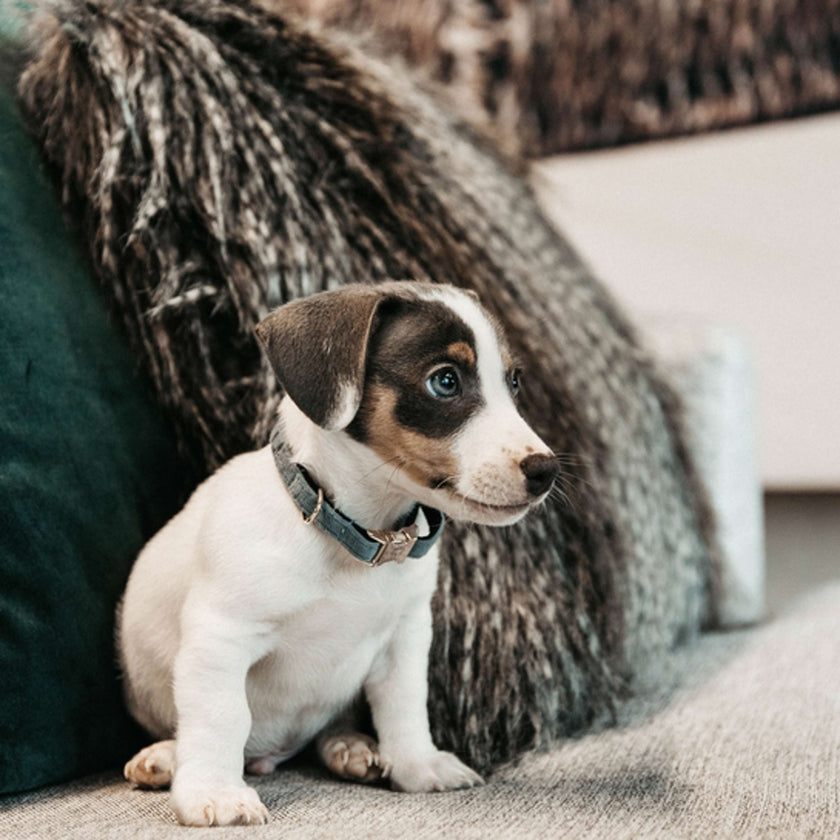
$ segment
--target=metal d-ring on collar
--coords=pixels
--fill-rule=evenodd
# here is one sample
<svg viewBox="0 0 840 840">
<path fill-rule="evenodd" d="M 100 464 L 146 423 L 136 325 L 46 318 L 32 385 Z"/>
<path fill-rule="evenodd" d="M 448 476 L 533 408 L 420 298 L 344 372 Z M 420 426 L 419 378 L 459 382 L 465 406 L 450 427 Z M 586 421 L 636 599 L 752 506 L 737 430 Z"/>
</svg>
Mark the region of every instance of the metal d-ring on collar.
<svg viewBox="0 0 840 840">
<path fill-rule="evenodd" d="M 441 512 L 423 505 L 416 505 L 405 518 L 406 524 L 392 531 L 365 529 L 339 511 L 326 499 L 322 488 L 313 481 L 303 466 L 292 461 L 291 454 L 283 438 L 282 422 L 278 422 L 271 434 L 271 446 L 277 468 L 290 494 L 300 511 L 304 522 L 313 525 L 339 542 L 355 558 L 372 567 L 392 561 L 402 562 L 408 557 L 415 558 L 425 556 L 439 537 L 445 523 Z M 429 526 L 429 535 L 419 537 L 419 528 L 415 520 L 421 509 Z"/>
</svg>

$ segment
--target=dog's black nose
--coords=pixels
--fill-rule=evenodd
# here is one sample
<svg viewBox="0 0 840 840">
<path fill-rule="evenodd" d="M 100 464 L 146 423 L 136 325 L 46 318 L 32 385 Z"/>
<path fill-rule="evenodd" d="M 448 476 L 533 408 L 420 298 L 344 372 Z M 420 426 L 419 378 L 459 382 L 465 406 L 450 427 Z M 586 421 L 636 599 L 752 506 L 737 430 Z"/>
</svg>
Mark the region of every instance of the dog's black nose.
<svg viewBox="0 0 840 840">
<path fill-rule="evenodd" d="M 538 496 L 546 492 L 552 485 L 559 471 L 559 466 L 555 458 L 549 455 L 541 454 L 532 454 L 523 459 L 520 463 L 520 467 L 526 478 L 526 488 L 531 495 Z"/>
</svg>

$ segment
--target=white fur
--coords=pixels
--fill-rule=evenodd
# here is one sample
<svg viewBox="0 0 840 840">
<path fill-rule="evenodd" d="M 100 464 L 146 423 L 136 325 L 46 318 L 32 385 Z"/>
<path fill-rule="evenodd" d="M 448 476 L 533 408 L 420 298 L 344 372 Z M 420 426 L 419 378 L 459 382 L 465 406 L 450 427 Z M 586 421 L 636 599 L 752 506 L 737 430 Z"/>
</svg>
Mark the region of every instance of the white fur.
<svg viewBox="0 0 840 840">
<path fill-rule="evenodd" d="M 293 754 L 336 719 L 363 688 L 372 711 L 383 768 L 388 766 L 393 787 L 404 790 L 440 790 L 480 784 L 480 778 L 451 754 L 439 752 L 432 743 L 426 712 L 428 652 L 432 634 L 430 602 L 436 583 L 438 559 L 436 547 L 426 557 L 370 568 L 352 558 L 337 542 L 302 520 L 278 473 L 269 447 L 233 459 L 197 489 L 185 507 L 145 546 L 132 571 L 121 610 L 119 636 L 131 712 L 157 738 L 176 738 L 172 804 L 181 823 L 197 825 L 264 822 L 268 815 L 255 792 L 243 782 L 243 760 L 263 772 Z M 368 528 L 390 528 L 418 499 L 456 516 L 499 523 L 520 518 L 528 504 L 517 459 L 546 448 L 517 414 L 506 387 L 495 334 L 477 306 L 463 294 L 440 293 L 473 326 L 478 343 L 479 371 L 487 405 L 459 435 L 455 445 L 464 470 L 456 491 L 423 489 L 345 433 L 316 427 L 287 397 L 280 407 L 293 454 L 331 494 L 338 508 Z M 521 512 L 472 508 L 460 495 L 494 505 L 525 504 Z"/>
<path fill-rule="evenodd" d="M 341 430 L 348 426 L 358 411 L 361 400 L 361 394 L 355 384 L 351 382 L 340 384 L 335 407 L 324 426 L 331 430 Z"/>
<path fill-rule="evenodd" d="M 457 433 L 453 442 L 453 453 L 458 464 L 458 479 L 455 486 L 458 496 L 450 498 L 446 504 L 436 503 L 452 517 L 493 525 L 511 524 L 524 516 L 534 500 L 527 494 L 520 465 L 524 458 L 534 453 L 551 454 L 546 445 L 519 414 L 509 389 L 495 329 L 474 299 L 450 286 L 439 286 L 427 295 L 441 300 L 471 327 L 476 341 L 477 369 L 484 405 Z"/>
</svg>

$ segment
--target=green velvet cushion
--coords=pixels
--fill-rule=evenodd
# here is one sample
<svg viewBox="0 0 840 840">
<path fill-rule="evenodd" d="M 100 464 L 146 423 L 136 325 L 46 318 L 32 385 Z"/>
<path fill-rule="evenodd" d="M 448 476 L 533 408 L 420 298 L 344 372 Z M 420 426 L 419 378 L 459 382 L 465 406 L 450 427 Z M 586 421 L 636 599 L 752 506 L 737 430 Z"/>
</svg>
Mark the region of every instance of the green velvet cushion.
<svg viewBox="0 0 840 840">
<path fill-rule="evenodd" d="M 181 494 L 177 477 L 183 474 L 162 421 L 149 399 L 118 329 L 111 324 L 99 293 L 65 230 L 53 192 L 40 170 L 33 146 L 24 131 L 8 89 L 0 91 L 0 793 L 19 791 L 125 761 L 137 745 L 139 734 L 123 707 L 113 643 L 114 610 L 134 558 L 146 539 L 174 512 Z"/>
</svg>

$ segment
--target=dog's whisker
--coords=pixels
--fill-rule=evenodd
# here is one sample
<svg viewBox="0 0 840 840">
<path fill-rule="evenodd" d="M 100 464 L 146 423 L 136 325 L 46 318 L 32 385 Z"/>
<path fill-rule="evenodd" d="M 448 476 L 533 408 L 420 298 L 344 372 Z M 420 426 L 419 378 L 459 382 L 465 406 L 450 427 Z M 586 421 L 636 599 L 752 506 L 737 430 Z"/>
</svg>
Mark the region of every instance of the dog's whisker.
<svg viewBox="0 0 840 840">
<path fill-rule="evenodd" d="M 548 494 L 547 498 L 551 498 L 556 499 L 565 504 L 574 511 L 576 508 L 575 504 L 568 494 L 555 485 Z"/>
<path fill-rule="evenodd" d="M 368 478 L 379 470 L 394 463 L 402 460 L 402 454 L 398 454 L 384 460 L 380 463 L 361 475 L 357 480 L 357 484 Z"/>
<path fill-rule="evenodd" d="M 432 489 L 436 490 L 446 485 L 451 483 L 459 478 L 458 474 L 451 474 L 453 475 L 446 476 L 442 478 L 434 485 Z"/>
<path fill-rule="evenodd" d="M 592 456 L 586 455 L 579 453 L 573 453 L 552 451 L 551 453 L 553 458 L 561 464 L 574 465 L 591 465 L 593 461 Z"/>
<path fill-rule="evenodd" d="M 584 486 L 594 493 L 599 492 L 596 484 L 589 480 L 577 478 L 573 480 L 565 478 L 562 483 L 562 487 L 570 494 L 579 499 L 584 497 Z"/>
<path fill-rule="evenodd" d="M 391 484 L 399 469 L 400 464 L 394 465 L 394 467 L 386 483 L 385 488 L 385 494 L 386 496 Z"/>
<path fill-rule="evenodd" d="M 571 492 L 580 492 L 580 485 L 585 485 L 594 491 L 597 491 L 597 487 L 591 480 L 576 472 L 572 474 L 567 471 L 560 471 L 556 477 L 556 481 L 562 484 L 565 488 Z"/>
</svg>

